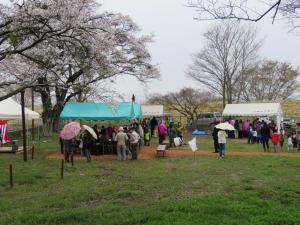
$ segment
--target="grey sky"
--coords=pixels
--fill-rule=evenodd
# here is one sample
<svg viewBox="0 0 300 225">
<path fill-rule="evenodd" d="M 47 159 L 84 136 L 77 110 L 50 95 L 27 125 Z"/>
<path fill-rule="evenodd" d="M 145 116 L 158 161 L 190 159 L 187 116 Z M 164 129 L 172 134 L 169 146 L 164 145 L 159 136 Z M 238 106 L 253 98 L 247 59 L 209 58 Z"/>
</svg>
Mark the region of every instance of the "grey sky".
<svg viewBox="0 0 300 225">
<path fill-rule="evenodd" d="M 149 83 L 146 88 L 141 86 L 138 82 L 128 77 L 118 78 L 116 85 L 119 91 L 125 95 L 128 100 L 134 92 L 137 96 L 137 100 L 143 101 L 145 95 L 157 92 L 164 93 L 178 90 L 183 87 L 196 87 L 204 89 L 203 87 L 186 77 L 184 72 L 191 61 L 190 55 L 200 50 L 204 45 L 202 35 L 213 22 L 192 20 L 197 15 L 193 9 L 185 7 L 186 0 L 128 0 L 124 1 L 120 0 L 99 0 L 103 5 L 103 9 L 110 11 L 123 13 L 129 15 L 139 26 L 144 34 L 153 32 L 155 35 L 155 42 L 149 45 L 149 50 L 152 55 L 154 63 L 159 64 L 159 68 L 161 73 L 161 80 Z M 290 30 L 283 21 L 277 21 L 272 25 L 269 17 L 256 24 L 259 29 L 261 38 L 266 39 L 260 53 L 262 57 L 289 62 L 296 66 L 300 66 L 300 55 L 299 51 L 300 47 L 299 36 L 288 32 Z"/>
</svg>

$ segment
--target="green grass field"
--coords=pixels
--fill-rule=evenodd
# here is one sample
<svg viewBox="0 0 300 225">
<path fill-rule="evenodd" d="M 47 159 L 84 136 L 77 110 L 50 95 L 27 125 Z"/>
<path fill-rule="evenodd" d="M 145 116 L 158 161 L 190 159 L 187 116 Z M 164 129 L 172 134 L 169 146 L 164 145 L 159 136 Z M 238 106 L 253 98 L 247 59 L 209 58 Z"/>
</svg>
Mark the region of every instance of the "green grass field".
<svg viewBox="0 0 300 225">
<path fill-rule="evenodd" d="M 195 162 L 192 156 L 180 156 L 172 158 L 120 162 L 116 161 L 94 161 L 88 165 L 85 161 L 76 161 L 73 168 L 69 163 L 66 167 L 64 180 L 60 180 L 60 161 L 46 160 L 45 155 L 58 149 L 57 136 L 52 139 L 43 139 L 40 148 L 37 152 L 35 160 L 30 160 L 26 163 L 22 163 L 22 154 L 14 155 L 0 155 L 0 224 L 6 225 L 79 224 L 127 225 L 136 224 L 169 224 L 188 225 L 197 224 L 217 225 L 264 224 L 285 225 L 300 224 L 300 159 L 280 156 L 228 156 L 223 160 L 209 156 L 197 156 Z M 260 151 L 256 145 L 241 144 L 231 140 L 229 144 L 230 149 L 245 151 Z M 199 138 L 198 143 L 201 150 L 212 151 L 211 138 Z M 14 188 L 9 188 L 8 168 L 10 163 L 14 166 Z"/>
</svg>

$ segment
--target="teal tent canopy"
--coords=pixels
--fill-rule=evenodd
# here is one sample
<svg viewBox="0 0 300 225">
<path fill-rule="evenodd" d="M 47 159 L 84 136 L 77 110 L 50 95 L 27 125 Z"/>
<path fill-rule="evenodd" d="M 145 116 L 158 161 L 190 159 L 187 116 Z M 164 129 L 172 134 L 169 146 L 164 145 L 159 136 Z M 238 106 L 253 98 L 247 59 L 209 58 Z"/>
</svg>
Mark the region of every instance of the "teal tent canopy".
<svg viewBox="0 0 300 225">
<path fill-rule="evenodd" d="M 104 103 L 100 103 L 86 102 L 82 103 L 76 102 L 67 102 L 60 116 L 61 120 L 120 120 L 128 120 L 136 118 L 142 118 L 141 106 L 140 104 L 128 102 L 122 102 L 115 105 L 112 105 Z"/>
</svg>

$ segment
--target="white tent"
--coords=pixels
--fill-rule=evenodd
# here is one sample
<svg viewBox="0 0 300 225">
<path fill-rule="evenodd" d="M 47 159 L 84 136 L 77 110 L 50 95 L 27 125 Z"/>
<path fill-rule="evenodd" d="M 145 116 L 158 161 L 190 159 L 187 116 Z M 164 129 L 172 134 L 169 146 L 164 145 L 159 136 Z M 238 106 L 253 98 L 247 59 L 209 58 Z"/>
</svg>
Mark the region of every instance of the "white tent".
<svg viewBox="0 0 300 225">
<path fill-rule="evenodd" d="M 145 117 L 159 117 L 164 115 L 164 106 L 162 105 L 143 105 L 141 106 L 142 110 L 142 116 Z"/>
<path fill-rule="evenodd" d="M 15 119 L 22 119 L 22 109 L 21 105 L 14 101 L 13 99 L 9 98 L 0 102 L 0 119 L 4 119 L 8 120 Z M 25 109 L 25 118 L 28 119 L 39 119 L 40 117 L 41 116 L 37 113 L 33 111 L 26 108 Z"/>
<path fill-rule="evenodd" d="M 224 110 L 223 111 L 223 116 L 276 116 L 277 126 L 280 130 L 279 126 L 283 113 L 282 108 L 280 103 L 251 103 L 249 104 L 227 104 Z"/>
</svg>

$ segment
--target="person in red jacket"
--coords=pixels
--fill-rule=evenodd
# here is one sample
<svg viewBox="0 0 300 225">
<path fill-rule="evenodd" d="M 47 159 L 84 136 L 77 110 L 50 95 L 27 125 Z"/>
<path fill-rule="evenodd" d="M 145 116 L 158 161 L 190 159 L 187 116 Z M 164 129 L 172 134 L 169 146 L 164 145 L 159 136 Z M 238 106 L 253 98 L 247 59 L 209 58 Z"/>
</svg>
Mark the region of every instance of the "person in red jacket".
<svg viewBox="0 0 300 225">
<path fill-rule="evenodd" d="M 280 135 L 279 135 L 277 130 L 275 129 L 272 135 L 272 140 L 274 148 L 274 151 L 276 154 L 277 150 L 277 146 L 280 141 Z"/>
</svg>

